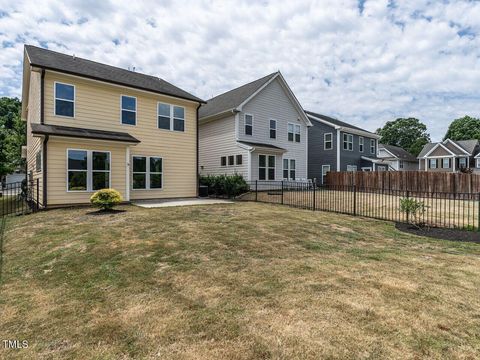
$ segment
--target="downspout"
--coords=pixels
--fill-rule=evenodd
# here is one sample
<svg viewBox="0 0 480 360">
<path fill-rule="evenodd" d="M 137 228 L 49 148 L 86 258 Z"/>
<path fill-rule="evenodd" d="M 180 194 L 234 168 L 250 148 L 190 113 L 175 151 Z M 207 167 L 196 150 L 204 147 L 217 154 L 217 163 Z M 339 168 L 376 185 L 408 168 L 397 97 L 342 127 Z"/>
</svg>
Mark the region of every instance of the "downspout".
<svg viewBox="0 0 480 360">
<path fill-rule="evenodd" d="M 199 109 L 202 105 L 203 104 L 199 103 L 196 109 L 196 195 L 198 198 L 199 194 L 199 179 L 200 181 L 199 174 Z"/>
<path fill-rule="evenodd" d="M 42 158 L 43 162 L 42 166 L 43 174 L 42 188 L 43 196 L 43 207 L 46 208 L 47 206 L 47 162 L 48 142 L 50 136 L 46 135 L 43 144 L 43 154 Z M 41 87 L 40 92 L 41 90 L 40 99 L 41 102 L 40 107 L 40 123 L 44 125 L 45 117 L 44 119 L 45 105 L 44 96 L 45 90 L 44 92 L 45 87 L 44 82 L 45 84 L 45 70 L 46 69 L 42 68 L 41 77 Z"/>
</svg>

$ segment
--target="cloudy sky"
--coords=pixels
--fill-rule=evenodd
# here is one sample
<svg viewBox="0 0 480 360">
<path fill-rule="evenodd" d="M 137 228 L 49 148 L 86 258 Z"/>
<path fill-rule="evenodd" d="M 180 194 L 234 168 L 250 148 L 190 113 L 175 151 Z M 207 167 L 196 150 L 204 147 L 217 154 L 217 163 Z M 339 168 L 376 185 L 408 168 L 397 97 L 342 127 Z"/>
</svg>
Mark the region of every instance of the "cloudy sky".
<svg viewBox="0 0 480 360">
<path fill-rule="evenodd" d="M 304 108 L 340 118 L 373 131 L 385 122 L 400 117 L 413 116 L 425 121 L 434 141 L 443 136 L 450 121 L 466 114 L 480 118 L 480 1 L 367 0 L 277 1 L 159 1 L 153 2 L 80 0 L 74 1 L 22 0 L 0 0 L 0 96 L 21 96 L 21 65 L 24 42 L 126 68 L 134 65 L 138 71 L 158 76 L 205 99 L 280 69 Z"/>
</svg>

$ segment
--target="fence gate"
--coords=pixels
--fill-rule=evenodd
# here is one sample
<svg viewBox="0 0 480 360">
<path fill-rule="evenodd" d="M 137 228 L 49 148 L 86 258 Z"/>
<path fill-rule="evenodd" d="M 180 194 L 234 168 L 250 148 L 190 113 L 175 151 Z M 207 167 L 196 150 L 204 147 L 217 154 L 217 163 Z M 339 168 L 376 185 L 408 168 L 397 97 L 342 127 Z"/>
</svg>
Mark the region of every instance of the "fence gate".
<svg viewBox="0 0 480 360">
<path fill-rule="evenodd" d="M 39 195 L 39 178 L 34 181 L 26 181 L 18 182 L 2 185 L 0 187 L 0 217 L 12 215 L 20 215 L 38 211 L 40 208 Z"/>
</svg>

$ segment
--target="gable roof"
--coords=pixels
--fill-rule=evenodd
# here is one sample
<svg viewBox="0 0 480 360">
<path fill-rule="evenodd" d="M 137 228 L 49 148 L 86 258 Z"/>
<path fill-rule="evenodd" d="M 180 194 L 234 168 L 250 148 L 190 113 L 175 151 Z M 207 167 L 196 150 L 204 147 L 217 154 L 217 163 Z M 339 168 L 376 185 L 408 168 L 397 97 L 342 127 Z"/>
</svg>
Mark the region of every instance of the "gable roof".
<svg viewBox="0 0 480 360">
<path fill-rule="evenodd" d="M 384 144 L 379 144 L 379 149 L 385 148 L 383 149 L 385 149 L 389 152 L 396 157 L 401 160 L 416 162 L 417 160 L 414 155 L 413 155 L 401 147 Z"/>
<path fill-rule="evenodd" d="M 380 136 L 367 130 L 361 128 L 347 123 L 332 117 L 306 110 L 305 112 L 310 120 L 324 122 L 322 123 L 327 123 L 335 127 L 339 127 L 343 130 L 351 130 L 363 133 L 367 136 L 371 136 L 373 138 L 380 138 Z"/>
<path fill-rule="evenodd" d="M 164 80 L 154 76 L 143 74 L 85 59 L 30 45 L 25 45 L 25 51 L 31 65 L 46 69 L 97 80 L 157 93 L 176 97 L 197 102 L 203 102 L 205 101 L 183 90 Z"/>
<path fill-rule="evenodd" d="M 422 150 L 418 156 L 418 158 L 424 157 L 430 153 L 435 147 L 441 146 L 449 151 L 453 155 L 465 156 L 466 152 L 471 155 L 473 155 L 477 147 L 480 143 L 478 140 L 469 140 L 455 141 L 448 139 L 444 140 L 446 141 L 435 143 L 427 143 Z M 444 145 L 449 143 L 451 143 L 454 145 L 448 147 Z"/>
<path fill-rule="evenodd" d="M 279 72 L 275 72 L 256 80 L 216 96 L 208 100 L 206 104 L 201 106 L 199 110 L 199 118 L 211 117 L 210 116 L 223 113 L 227 111 L 233 111 L 256 92 L 264 85 L 274 78 Z"/>
</svg>

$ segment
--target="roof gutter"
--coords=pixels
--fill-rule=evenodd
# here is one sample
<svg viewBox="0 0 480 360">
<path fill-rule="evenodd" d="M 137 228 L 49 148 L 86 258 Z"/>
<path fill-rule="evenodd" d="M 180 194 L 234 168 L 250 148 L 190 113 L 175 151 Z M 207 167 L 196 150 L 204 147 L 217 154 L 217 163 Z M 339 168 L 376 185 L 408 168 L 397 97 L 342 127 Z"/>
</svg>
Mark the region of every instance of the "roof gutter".
<svg viewBox="0 0 480 360">
<path fill-rule="evenodd" d="M 199 194 L 200 179 L 199 168 L 199 109 L 202 105 L 203 104 L 199 103 L 196 109 L 196 165 L 195 169 L 196 173 L 196 195 L 198 198 Z"/>
<path fill-rule="evenodd" d="M 202 122 L 214 120 L 221 118 L 227 115 L 233 114 L 234 115 L 240 112 L 242 112 L 237 108 L 233 108 L 225 111 L 224 111 L 211 115 L 201 118 L 198 119 L 202 121 Z"/>
</svg>

